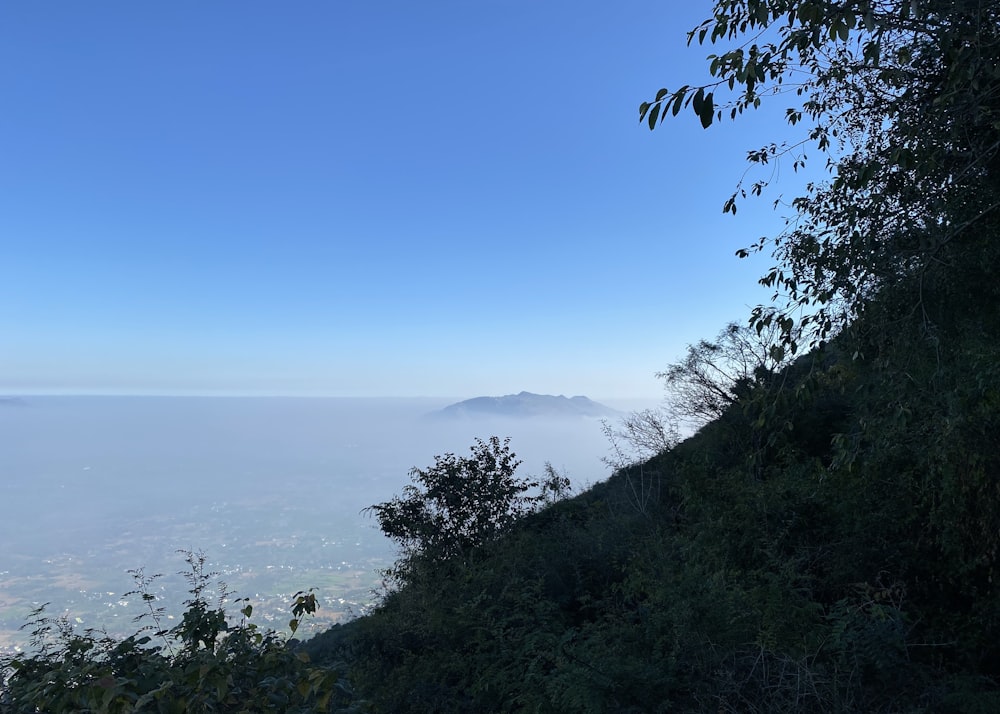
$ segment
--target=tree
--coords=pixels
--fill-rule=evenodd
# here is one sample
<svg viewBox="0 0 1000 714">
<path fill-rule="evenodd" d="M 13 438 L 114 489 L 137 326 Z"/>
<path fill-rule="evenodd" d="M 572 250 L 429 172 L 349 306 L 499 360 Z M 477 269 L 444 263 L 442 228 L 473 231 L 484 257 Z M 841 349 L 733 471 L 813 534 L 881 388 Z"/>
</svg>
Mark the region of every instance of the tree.
<svg viewBox="0 0 1000 714">
<path fill-rule="evenodd" d="M 785 350 L 779 343 L 777 331 L 773 325 L 757 330 L 731 322 L 718 335 L 714 341 L 701 340 L 697 344 L 688 346 L 686 356 L 656 375 L 665 381 L 668 409 L 677 417 L 696 427 L 721 417 L 740 396 L 744 396 L 753 386 L 761 386 L 788 361 Z"/>
<path fill-rule="evenodd" d="M 689 33 L 688 42 L 729 45 L 708 58 L 711 83 L 658 91 L 653 100 L 640 105 L 640 117 L 651 129 L 686 106 L 694 110 L 704 127 L 779 97 L 793 100 L 785 110 L 789 125 L 806 128 L 801 141 L 766 145 L 747 154 L 751 164 L 763 165 L 786 158 L 796 170 L 806 163 L 806 148 L 813 145 L 825 156 L 830 179 L 807 187 L 805 194 L 791 201 L 795 212 L 780 235 L 737 252 L 742 257 L 770 246 L 777 263 L 759 282 L 775 289 L 773 306 L 756 308 L 752 320 L 757 325 L 779 324 L 784 344 L 794 353 L 801 339 L 819 343 L 861 314 L 887 286 L 909 285 L 909 312 L 921 318 L 929 335 L 955 306 L 946 298 L 959 284 L 965 303 L 998 298 L 992 275 L 1000 258 L 994 235 L 1000 220 L 1000 4 L 976 0 L 716 0 L 713 16 Z M 747 186 L 740 184 L 723 209 L 735 214 L 739 199 L 763 193 L 766 180 Z"/>
<path fill-rule="evenodd" d="M 568 480 L 550 468 L 544 481 L 531 478 L 518 478 L 514 473 L 521 463 L 509 448 L 509 438 L 502 442 L 495 436 L 484 442 L 478 438 L 471 448 L 471 457 L 462 457 L 449 453 L 435 457 L 435 464 L 425 469 L 414 468 L 409 472 L 414 483 L 405 487 L 402 496 L 370 507 L 365 510 L 374 513 L 383 532 L 402 547 L 404 564 L 420 558 L 434 563 L 468 558 L 472 551 L 506 533 L 514 522 L 567 489 Z"/>
<path fill-rule="evenodd" d="M 612 457 L 603 459 L 606 464 L 618 469 L 647 460 L 674 447 L 679 440 L 676 415 L 661 408 L 633 411 L 622 417 L 615 427 L 606 420 L 602 420 L 602 430 L 611 445 Z"/>
</svg>

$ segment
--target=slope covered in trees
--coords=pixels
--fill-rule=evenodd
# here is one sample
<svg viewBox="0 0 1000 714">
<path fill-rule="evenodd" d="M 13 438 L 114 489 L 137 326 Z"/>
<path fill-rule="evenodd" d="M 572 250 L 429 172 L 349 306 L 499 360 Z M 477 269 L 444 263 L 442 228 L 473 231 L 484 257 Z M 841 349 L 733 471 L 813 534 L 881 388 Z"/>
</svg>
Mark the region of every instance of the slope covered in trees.
<svg viewBox="0 0 1000 714">
<path fill-rule="evenodd" d="M 995 711 L 998 705 L 1000 601 L 995 583 L 1000 507 L 996 481 L 1000 465 L 991 444 L 1000 426 L 1000 375 L 976 370 L 981 358 L 1000 358 L 993 344 L 966 342 L 968 349 L 909 360 L 910 371 L 946 370 L 948 390 L 932 400 L 922 386 L 887 385 L 878 366 L 843 353 L 836 344 L 789 367 L 782 385 L 758 385 L 714 422 L 669 452 L 615 474 L 608 482 L 521 521 L 506 537 L 482 549 L 473 561 L 452 561 L 414 575 L 373 614 L 330 631 L 307 644 L 314 659 L 348 661 L 355 689 L 378 711 Z"/>
<path fill-rule="evenodd" d="M 18 662 L 3 706 L 20 712 L 46 707 L 40 693 L 68 694 L 74 686 L 145 711 L 177 710 L 177 697 L 220 711 L 265 711 L 272 696 L 301 711 L 350 709 L 381 712 L 606 711 L 987 712 L 1000 710 L 1000 348 L 1000 296 L 995 275 L 1000 249 L 1000 7 L 970 0 L 901 1 L 717 0 L 713 17 L 692 33 L 692 41 L 716 44 L 711 85 L 661 90 L 639 110 L 650 127 L 690 107 L 705 127 L 769 101 L 789 101 L 788 121 L 805 128 L 801 145 L 766 144 L 749 156 L 753 162 L 803 161 L 806 152 L 820 152 L 831 174 L 796 200 L 786 232 L 747 250 L 772 250 L 776 265 L 761 280 L 775 289 L 775 303 L 756 310 L 749 332 L 722 333 L 721 347 L 749 341 L 751 360 L 742 366 L 712 362 L 729 353 L 706 342 L 664 373 L 699 417 L 713 417 L 693 437 L 616 473 L 584 494 L 545 505 L 514 472 L 517 458 L 498 442 L 480 442 L 471 459 L 447 455 L 416 476 L 405 497 L 372 508 L 405 547 L 379 608 L 304 644 L 299 657 L 252 629 L 235 638 L 219 637 L 218 619 L 196 594 L 190 628 L 174 630 L 179 647 L 173 679 L 133 642 L 99 651 L 70 644 Z M 154 696 L 140 691 L 136 671 L 153 671 Z M 740 186 L 726 210 L 766 186 Z M 480 494 L 470 501 L 462 484 L 482 475 Z"/>
</svg>

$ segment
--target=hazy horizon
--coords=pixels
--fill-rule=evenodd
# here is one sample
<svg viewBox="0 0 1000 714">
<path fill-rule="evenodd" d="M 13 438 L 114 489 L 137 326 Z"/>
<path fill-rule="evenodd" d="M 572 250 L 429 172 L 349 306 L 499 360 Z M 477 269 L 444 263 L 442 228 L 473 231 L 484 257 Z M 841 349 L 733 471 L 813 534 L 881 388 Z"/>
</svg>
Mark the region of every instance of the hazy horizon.
<svg viewBox="0 0 1000 714">
<path fill-rule="evenodd" d="M 27 634 L 16 631 L 34 605 L 51 600 L 53 613 L 80 617 L 82 627 L 130 621 L 118 597 L 131 588 L 130 567 L 171 574 L 178 570 L 176 550 L 205 550 L 211 563 L 239 593 L 268 604 L 261 612 L 274 612 L 291 592 L 315 586 L 321 589 L 326 623 L 364 606 L 379 579 L 375 571 L 391 563 L 393 548 L 362 510 L 401 492 L 410 481 L 410 469 L 431 466 L 439 453 L 466 454 L 476 438 L 511 437 L 511 448 L 523 462 L 519 475 L 542 475 L 547 461 L 570 477 L 577 491 L 606 478 L 610 470 L 600 459 L 609 453 L 597 419 L 498 418 L 445 420 L 424 418 L 450 402 L 441 399 L 389 398 L 29 396 L 17 404 L 0 405 L 0 467 L 6 495 L 0 503 L 0 534 L 6 547 L 0 557 L 0 646 L 24 642 Z M 171 576 L 167 592 L 182 596 L 184 587 Z"/>
<path fill-rule="evenodd" d="M 0 407 L 4 400 L 29 400 L 33 398 L 63 397 L 154 398 L 257 399 L 353 400 L 412 401 L 424 401 L 430 404 L 440 403 L 444 406 L 479 397 L 499 397 L 513 395 L 525 391 L 544 396 L 586 397 L 594 401 L 624 412 L 656 407 L 662 404 L 663 400 L 639 397 L 603 397 L 580 393 L 533 392 L 529 390 L 518 390 L 501 394 L 490 394 L 482 393 L 463 395 L 383 395 L 351 396 L 331 394 L 257 393 L 223 393 L 201 392 L 181 393 L 131 392 L 72 391 L 0 392 Z"/>
</svg>

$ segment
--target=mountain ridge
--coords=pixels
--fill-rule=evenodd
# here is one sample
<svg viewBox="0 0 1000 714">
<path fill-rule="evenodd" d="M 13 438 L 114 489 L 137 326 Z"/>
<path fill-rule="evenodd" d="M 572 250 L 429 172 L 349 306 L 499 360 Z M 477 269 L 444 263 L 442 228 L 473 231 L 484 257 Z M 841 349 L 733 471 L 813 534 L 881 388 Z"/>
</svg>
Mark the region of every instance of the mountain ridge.
<svg viewBox="0 0 1000 714">
<path fill-rule="evenodd" d="M 540 417 L 577 418 L 582 417 L 591 418 L 616 417 L 622 415 L 619 411 L 581 395 L 577 395 L 569 398 L 563 395 L 545 395 L 522 391 L 516 394 L 510 394 L 502 396 L 479 396 L 451 404 L 429 415 L 436 418 L 476 418 L 498 416 L 522 419 Z"/>
</svg>

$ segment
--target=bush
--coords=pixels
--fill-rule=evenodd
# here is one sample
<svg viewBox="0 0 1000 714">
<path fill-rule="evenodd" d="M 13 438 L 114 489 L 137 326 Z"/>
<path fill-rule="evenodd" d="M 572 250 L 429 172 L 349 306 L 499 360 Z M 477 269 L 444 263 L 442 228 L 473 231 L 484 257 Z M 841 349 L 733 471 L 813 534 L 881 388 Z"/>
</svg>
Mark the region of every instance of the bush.
<svg viewBox="0 0 1000 714">
<path fill-rule="evenodd" d="M 78 633 L 66 619 L 46 616 L 44 604 L 33 613 L 32 654 L 20 654 L 2 663 L 5 672 L 0 713 L 89 711 L 98 712 L 312 712 L 354 711 L 353 696 L 338 666 L 318 667 L 276 633 L 249 622 L 253 609 L 248 598 L 238 599 L 239 619 L 232 623 L 224 607 L 228 594 L 224 584 L 217 584 L 218 601 L 208 599 L 215 574 L 205 572 L 205 555 L 187 552 L 189 597 L 179 626 L 162 629 L 163 609 L 155 607 L 156 597 L 148 589 L 157 576 L 147 577 L 134 570 L 138 589 L 129 594 L 138 594 L 149 609 L 135 619 L 143 624 L 136 633 L 119 640 L 93 628 Z M 299 592 L 292 606 L 293 632 L 301 616 L 314 613 L 318 605 L 313 593 Z"/>
</svg>

